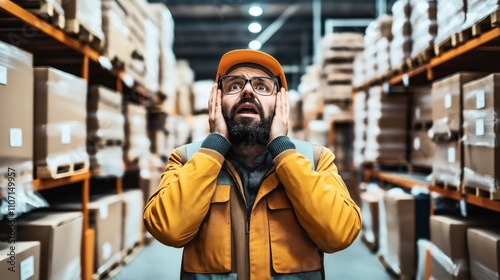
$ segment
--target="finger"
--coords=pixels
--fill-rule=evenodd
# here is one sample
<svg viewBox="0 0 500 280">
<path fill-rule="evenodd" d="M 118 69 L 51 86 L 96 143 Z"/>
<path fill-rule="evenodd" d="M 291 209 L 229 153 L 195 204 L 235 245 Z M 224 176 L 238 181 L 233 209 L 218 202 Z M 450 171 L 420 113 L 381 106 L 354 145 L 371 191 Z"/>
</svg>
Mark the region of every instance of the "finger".
<svg viewBox="0 0 500 280">
<path fill-rule="evenodd" d="M 285 103 L 284 101 L 285 105 L 285 116 L 287 120 L 289 120 L 290 114 L 289 96 L 289 92 L 287 91 L 285 91 L 285 95 L 284 97 Z"/>
<path fill-rule="evenodd" d="M 214 84 L 210 93 L 209 100 L 208 108 L 209 110 L 209 118 L 212 119 L 215 115 L 214 104 L 214 100 L 216 97 L 216 92 L 217 84 Z"/>
<path fill-rule="evenodd" d="M 281 99 L 281 104 L 282 110 L 281 112 L 283 120 L 285 120 L 286 114 L 286 103 L 285 105 L 286 99 L 286 93 L 284 88 L 282 87 L 280 91 Z"/>
<path fill-rule="evenodd" d="M 215 105 L 216 110 L 216 114 L 217 113 L 221 115 L 222 115 L 222 104 L 221 106 L 222 98 L 222 93 L 220 89 L 217 90 Z"/>
</svg>

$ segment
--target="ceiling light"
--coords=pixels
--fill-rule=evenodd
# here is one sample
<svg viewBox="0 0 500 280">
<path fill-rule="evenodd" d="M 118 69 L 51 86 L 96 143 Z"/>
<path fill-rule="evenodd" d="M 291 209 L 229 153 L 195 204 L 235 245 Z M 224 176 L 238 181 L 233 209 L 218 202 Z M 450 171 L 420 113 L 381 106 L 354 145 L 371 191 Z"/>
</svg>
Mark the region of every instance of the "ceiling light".
<svg viewBox="0 0 500 280">
<path fill-rule="evenodd" d="M 259 50 L 260 49 L 262 45 L 259 41 L 255 40 L 254 40 L 250 42 L 248 46 L 250 46 L 248 47 L 255 50 Z"/>
<path fill-rule="evenodd" d="M 262 15 L 263 11 L 261 7 L 259 6 L 253 6 L 251 7 L 250 7 L 248 12 L 249 12 L 250 15 L 254 16 L 258 16 Z"/>
<path fill-rule="evenodd" d="M 248 30 L 253 33 L 257 33 L 261 31 L 262 30 L 262 26 L 258 23 L 252 23 L 248 26 Z"/>
</svg>

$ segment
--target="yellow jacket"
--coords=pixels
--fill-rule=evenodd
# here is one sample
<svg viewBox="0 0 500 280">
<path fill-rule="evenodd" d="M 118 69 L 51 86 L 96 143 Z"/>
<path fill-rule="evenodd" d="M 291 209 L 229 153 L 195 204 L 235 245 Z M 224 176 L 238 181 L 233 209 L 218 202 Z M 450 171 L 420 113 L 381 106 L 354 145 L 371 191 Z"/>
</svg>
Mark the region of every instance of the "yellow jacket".
<svg viewBox="0 0 500 280">
<path fill-rule="evenodd" d="M 158 189 L 150 198 L 144 209 L 144 223 L 147 230 L 158 240 L 165 245 L 184 248 L 183 271 L 189 273 L 237 273 L 239 279 L 263 280 L 272 278 L 272 274 L 298 273 L 323 269 L 322 252 L 331 253 L 344 249 L 354 241 L 361 229 L 361 217 L 359 208 L 353 201 L 334 164 L 334 155 L 329 149 L 319 146 L 314 147 L 316 162 L 315 171 L 311 169 L 311 162 L 295 149 L 284 150 L 274 160 L 274 166 L 266 175 L 257 194 L 250 217 L 247 222 L 245 204 L 241 181 L 232 164 L 214 149 L 201 148 L 184 164 L 185 150 L 184 146 L 172 152 Z"/>
</svg>

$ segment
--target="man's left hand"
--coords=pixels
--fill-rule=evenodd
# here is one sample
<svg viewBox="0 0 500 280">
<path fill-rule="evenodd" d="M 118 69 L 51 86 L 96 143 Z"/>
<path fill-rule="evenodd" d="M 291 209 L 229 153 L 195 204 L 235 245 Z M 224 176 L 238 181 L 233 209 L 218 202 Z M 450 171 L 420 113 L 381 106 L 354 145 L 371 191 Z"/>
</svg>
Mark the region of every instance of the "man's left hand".
<svg viewBox="0 0 500 280">
<path fill-rule="evenodd" d="M 275 107 L 275 113 L 270 130 L 269 141 L 271 141 L 280 136 L 286 136 L 288 132 L 289 121 L 290 109 L 289 105 L 288 92 L 282 87 L 279 92 L 277 92 L 276 102 Z"/>
</svg>

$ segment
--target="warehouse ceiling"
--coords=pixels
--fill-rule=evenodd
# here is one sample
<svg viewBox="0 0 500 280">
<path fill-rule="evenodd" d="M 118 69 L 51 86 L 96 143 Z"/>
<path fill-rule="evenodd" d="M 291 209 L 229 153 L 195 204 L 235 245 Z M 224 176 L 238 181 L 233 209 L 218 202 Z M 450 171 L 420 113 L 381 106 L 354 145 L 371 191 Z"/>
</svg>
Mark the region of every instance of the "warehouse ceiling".
<svg viewBox="0 0 500 280">
<path fill-rule="evenodd" d="M 378 9 L 387 10 L 393 1 L 381 0 L 300 0 L 293 1 L 279 0 L 256 0 L 252 1 L 234 0 L 149 0 L 149 2 L 164 3 L 169 9 L 172 14 L 175 24 L 174 51 L 177 59 L 186 59 L 194 71 L 196 80 L 209 79 L 214 79 L 216 70 L 220 57 L 229 50 L 240 48 L 248 48 L 249 42 L 257 38 L 263 41 L 261 50 L 269 53 L 278 59 L 285 69 L 290 88 L 296 88 L 306 67 L 314 62 L 314 19 L 318 19 L 320 14 L 320 35 L 324 36 L 326 19 L 372 19 L 376 17 Z M 248 10 L 254 4 L 259 4 L 263 11 L 263 15 L 256 17 L 249 15 Z M 248 25 L 253 22 L 261 23 L 262 31 L 258 33 L 251 33 L 248 29 Z M 349 31 L 364 32 L 365 27 L 336 27 L 336 31 Z M 314 13 L 319 6 L 320 13 Z M 313 2 L 317 5 L 315 10 Z"/>
</svg>

